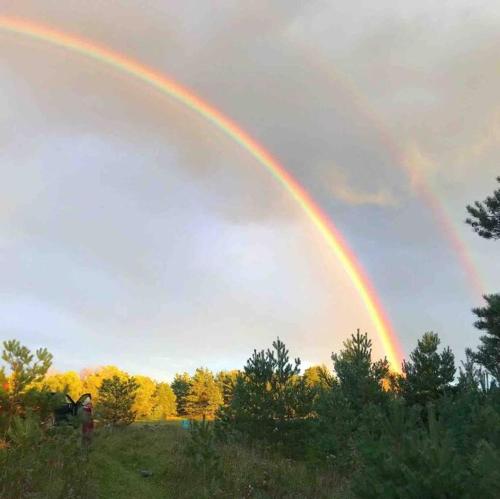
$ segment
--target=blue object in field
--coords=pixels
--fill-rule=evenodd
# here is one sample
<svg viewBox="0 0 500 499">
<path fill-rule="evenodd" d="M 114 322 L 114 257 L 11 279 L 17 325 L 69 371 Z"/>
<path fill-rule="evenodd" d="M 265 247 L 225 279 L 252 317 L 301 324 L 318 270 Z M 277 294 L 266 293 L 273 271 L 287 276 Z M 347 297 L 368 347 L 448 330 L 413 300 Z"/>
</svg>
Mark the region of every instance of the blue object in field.
<svg viewBox="0 0 500 499">
<path fill-rule="evenodd" d="M 181 422 L 181 427 L 184 429 L 188 429 L 190 428 L 190 424 L 189 420 L 185 419 L 184 418 Z"/>
</svg>

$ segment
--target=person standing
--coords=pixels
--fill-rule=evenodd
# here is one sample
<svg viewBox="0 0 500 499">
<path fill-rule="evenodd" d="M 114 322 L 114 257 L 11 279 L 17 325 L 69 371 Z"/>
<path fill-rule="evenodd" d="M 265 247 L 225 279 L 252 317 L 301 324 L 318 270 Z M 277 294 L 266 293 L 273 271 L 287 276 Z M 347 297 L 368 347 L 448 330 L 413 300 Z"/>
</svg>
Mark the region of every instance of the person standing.
<svg viewBox="0 0 500 499">
<path fill-rule="evenodd" d="M 88 447 L 92 440 L 94 428 L 93 413 L 93 409 L 92 405 L 91 396 L 89 395 L 83 400 L 82 405 L 81 417 L 82 419 L 82 446 Z"/>
</svg>

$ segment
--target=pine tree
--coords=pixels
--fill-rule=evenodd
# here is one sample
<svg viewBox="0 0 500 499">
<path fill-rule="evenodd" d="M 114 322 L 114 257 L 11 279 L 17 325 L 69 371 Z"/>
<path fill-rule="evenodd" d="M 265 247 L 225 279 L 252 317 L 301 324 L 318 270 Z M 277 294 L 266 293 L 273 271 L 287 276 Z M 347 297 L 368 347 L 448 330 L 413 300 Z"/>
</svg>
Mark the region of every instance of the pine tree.
<svg viewBox="0 0 500 499">
<path fill-rule="evenodd" d="M 481 343 L 478 348 L 477 352 L 473 352 L 473 357 L 476 362 L 481 365 L 499 382 L 500 380 L 500 294 L 485 295 L 484 297 L 488 306 L 473 309 L 473 313 L 477 316 L 479 320 L 475 322 L 475 327 L 486 333 L 480 339 Z"/>
<path fill-rule="evenodd" d="M 186 409 L 186 399 L 189 393 L 191 384 L 191 379 L 188 373 L 184 373 L 182 374 L 176 374 L 172 383 L 171 387 L 176 397 L 177 413 L 178 416 L 184 416 L 187 414 Z"/>
<path fill-rule="evenodd" d="M 221 393 L 212 373 L 208 369 L 198 368 L 191 380 L 190 389 L 186 399 L 186 412 L 188 416 L 195 418 L 213 418 L 218 409 L 222 404 L 223 401 Z"/>
<path fill-rule="evenodd" d="M 403 395 L 406 400 L 410 405 L 417 404 L 424 406 L 428 403 L 439 398 L 449 389 L 450 385 L 454 379 L 455 373 L 454 355 L 448 346 L 444 349 L 440 355 L 437 351 L 440 343 L 438 335 L 432 332 L 426 332 L 418 342 L 416 347 L 410 355 L 410 361 L 403 361 L 403 375 L 400 380 L 400 384 Z"/>
<path fill-rule="evenodd" d="M 472 226 L 473 230 L 480 236 L 486 239 L 500 239 L 500 189 L 497 189 L 492 196 L 487 197 L 483 203 L 475 201 L 474 206 L 467 206 L 467 211 L 473 217 L 467 219 L 465 222 Z M 497 177 L 497 180 L 500 184 L 500 177 Z"/>
<path fill-rule="evenodd" d="M 361 334 L 359 328 L 355 334 L 351 335 L 351 338 L 345 341 L 343 350 L 338 354 L 333 353 L 331 357 L 333 362 L 334 371 L 341 391 L 345 399 L 356 408 L 361 409 L 366 403 L 379 401 L 383 396 L 383 383 L 389 374 L 389 364 L 385 358 L 375 362 L 372 361 L 372 342 L 368 337 L 367 333 Z"/>
<path fill-rule="evenodd" d="M 44 348 L 36 350 L 35 355 L 26 347 L 21 345 L 19 341 L 15 340 L 3 341 L 2 360 L 6 363 L 10 371 L 9 380 L 9 392 L 13 399 L 17 399 L 22 392 L 27 389 L 30 384 L 41 381 L 52 364 L 52 355 Z"/>
<path fill-rule="evenodd" d="M 222 395 L 223 399 L 223 403 L 226 407 L 229 404 L 232 398 L 237 378 L 240 371 L 236 370 L 232 370 L 230 371 L 222 371 L 218 373 L 216 377 L 216 381 L 218 385 Z"/>
<path fill-rule="evenodd" d="M 99 389 L 99 401 L 96 410 L 100 418 L 105 422 L 114 425 L 130 425 L 135 419 L 136 415 L 132 408 L 134 403 L 138 386 L 134 378 L 129 378 L 123 379 L 116 375 L 109 379 L 104 379 Z"/>
<path fill-rule="evenodd" d="M 273 349 L 258 351 L 254 350 L 253 354 L 248 360 L 243 372 L 238 375 L 230 404 L 219 413 L 220 428 L 233 429 L 251 438 L 269 440 L 294 445 L 293 438 L 288 435 L 287 431 L 299 426 L 301 420 L 310 414 L 313 394 L 300 374 L 300 359 L 296 358 L 292 364 L 289 359 L 289 353 L 284 343 L 278 339 L 272 344 Z"/>
</svg>

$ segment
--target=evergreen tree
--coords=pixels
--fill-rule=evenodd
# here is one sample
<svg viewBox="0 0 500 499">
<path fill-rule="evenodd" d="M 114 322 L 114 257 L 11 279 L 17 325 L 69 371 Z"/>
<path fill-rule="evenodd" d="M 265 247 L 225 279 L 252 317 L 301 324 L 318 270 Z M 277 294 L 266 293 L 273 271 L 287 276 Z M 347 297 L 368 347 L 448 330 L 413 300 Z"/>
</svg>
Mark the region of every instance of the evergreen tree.
<svg viewBox="0 0 500 499">
<path fill-rule="evenodd" d="M 227 406 L 230 402 L 232 398 L 237 378 L 240 371 L 236 370 L 232 370 L 230 371 L 222 371 L 218 373 L 216 377 L 216 381 L 218 385 L 222 395 L 223 399 L 223 405 Z"/>
<path fill-rule="evenodd" d="M 405 399 L 410 405 L 417 404 L 424 406 L 428 403 L 439 398 L 449 389 L 450 385 L 454 379 L 455 371 L 454 356 L 449 347 L 445 348 L 440 355 L 437 350 L 441 341 L 436 333 L 426 332 L 418 342 L 416 347 L 410 355 L 410 361 L 403 361 L 403 375 L 400 380 L 400 384 L 403 395 Z"/>
<path fill-rule="evenodd" d="M 467 206 L 467 211 L 473 217 L 467 219 L 465 222 L 471 225 L 475 232 L 485 239 L 500 239 L 500 189 L 497 189 L 492 196 L 487 197 L 483 203 L 475 201 L 474 206 Z M 500 184 L 500 177 L 497 177 L 497 180 Z"/>
<path fill-rule="evenodd" d="M 190 390 L 191 384 L 191 379 L 188 373 L 184 373 L 182 374 L 176 374 L 172 383 L 171 387 L 176 397 L 177 413 L 178 416 L 184 416 L 187 414 L 186 409 L 186 400 Z"/>
<path fill-rule="evenodd" d="M 104 422 L 114 425 L 130 425 L 135 419 L 136 415 L 132 408 L 134 404 L 138 386 L 134 378 L 129 378 L 123 379 L 116 375 L 109 379 L 104 379 L 99 389 L 99 400 L 96 411 Z"/>
<path fill-rule="evenodd" d="M 302 420 L 310 414 L 313 393 L 307 386 L 300 374 L 300 359 L 296 358 L 293 364 L 289 361 L 289 353 L 284 343 L 278 339 L 272 344 L 273 349 L 259 351 L 254 350 L 253 356 L 248 359 L 243 373 L 238 376 L 230 404 L 219 413 L 220 427 L 231 428 L 248 437 L 278 442 L 291 445 L 296 443 L 290 433 L 298 428 Z"/>
<path fill-rule="evenodd" d="M 27 347 L 21 345 L 19 341 L 15 340 L 3 341 L 2 360 L 6 363 L 10 374 L 8 381 L 11 409 L 14 410 L 20 400 L 20 395 L 33 383 L 40 382 L 46 374 L 52 363 L 52 355 L 44 348 L 37 349 L 34 356 Z"/>
<path fill-rule="evenodd" d="M 216 412 L 221 405 L 223 401 L 221 393 L 212 373 L 208 369 L 198 368 L 191 380 L 190 389 L 186 399 L 186 412 L 188 416 L 195 418 L 213 418 Z"/>
<path fill-rule="evenodd" d="M 486 307 L 477 308 L 473 309 L 473 313 L 477 316 L 479 320 L 475 322 L 475 327 L 486 333 L 480 339 L 481 343 L 478 348 L 477 352 L 473 353 L 473 357 L 476 362 L 481 365 L 499 382 L 500 380 L 500 294 L 484 295 L 487 304 Z"/>
<path fill-rule="evenodd" d="M 380 401 L 383 396 L 383 386 L 384 380 L 389 376 L 389 364 L 385 358 L 381 360 L 372 362 L 372 342 L 368 337 L 367 333 L 361 334 L 359 328 L 355 334 L 351 335 L 351 338 L 345 341 L 343 350 L 338 354 L 333 353 L 331 357 L 333 362 L 334 371 L 341 391 L 345 399 L 355 408 L 360 409 L 367 403 Z"/>
</svg>

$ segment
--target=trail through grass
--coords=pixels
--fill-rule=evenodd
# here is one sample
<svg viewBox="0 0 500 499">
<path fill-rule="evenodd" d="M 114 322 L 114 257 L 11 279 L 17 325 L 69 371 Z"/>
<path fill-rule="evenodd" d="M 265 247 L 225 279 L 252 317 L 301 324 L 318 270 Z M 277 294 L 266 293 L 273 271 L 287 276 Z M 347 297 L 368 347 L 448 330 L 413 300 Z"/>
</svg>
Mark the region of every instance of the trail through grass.
<svg viewBox="0 0 500 499">
<path fill-rule="evenodd" d="M 308 468 L 304 464 L 267 454 L 261 451 L 234 444 L 222 444 L 217 447 L 218 465 L 219 471 L 216 476 L 208 476 L 183 452 L 190 433 L 182 429 L 179 420 L 165 423 L 138 423 L 126 428 L 109 431 L 102 429 L 96 433 L 89 457 L 91 461 L 99 492 L 99 497 L 107 499 L 146 498 L 150 499 L 161 498 L 199 498 L 317 498 L 348 497 L 334 475 Z M 152 476 L 143 477 L 140 470 L 152 471 Z"/>
</svg>

